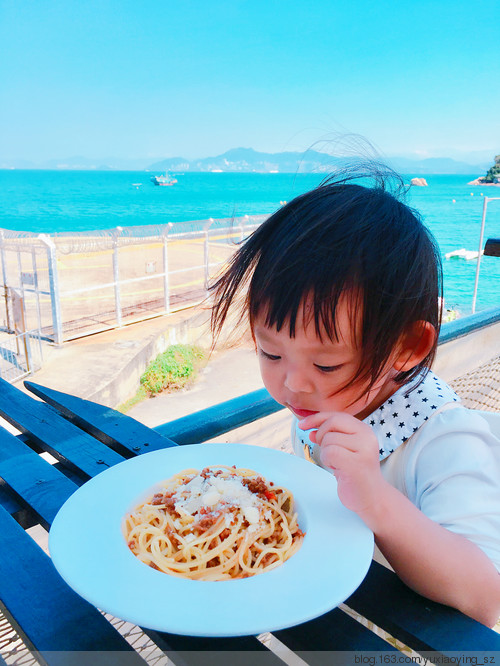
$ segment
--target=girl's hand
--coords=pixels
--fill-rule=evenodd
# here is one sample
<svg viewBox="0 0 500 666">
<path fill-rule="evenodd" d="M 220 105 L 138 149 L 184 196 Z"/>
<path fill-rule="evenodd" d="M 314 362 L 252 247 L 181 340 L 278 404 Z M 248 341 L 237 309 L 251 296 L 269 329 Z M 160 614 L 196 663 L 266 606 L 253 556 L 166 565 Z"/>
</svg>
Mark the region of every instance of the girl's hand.
<svg viewBox="0 0 500 666">
<path fill-rule="evenodd" d="M 320 459 L 323 465 L 331 469 L 338 482 L 338 494 L 342 504 L 360 515 L 372 513 L 388 484 L 383 477 L 380 469 L 378 441 L 370 427 L 352 416 L 344 413 L 332 413 L 320 412 L 299 421 L 299 427 L 304 430 L 318 428 L 309 436 L 312 441 L 320 446 Z"/>
<path fill-rule="evenodd" d="M 462 535 L 452 532 L 426 516 L 406 497 L 384 479 L 380 469 L 378 443 L 370 427 L 353 417 L 343 413 L 316 413 L 300 421 L 298 426 L 304 430 L 317 429 L 310 438 L 320 446 L 320 458 L 323 464 L 331 469 L 337 478 L 339 498 L 346 507 L 356 512 L 374 533 L 376 544 L 398 576 L 411 588 L 430 599 L 455 608 L 490 627 L 494 625 L 500 613 L 500 577 L 493 563 L 477 545 Z"/>
</svg>

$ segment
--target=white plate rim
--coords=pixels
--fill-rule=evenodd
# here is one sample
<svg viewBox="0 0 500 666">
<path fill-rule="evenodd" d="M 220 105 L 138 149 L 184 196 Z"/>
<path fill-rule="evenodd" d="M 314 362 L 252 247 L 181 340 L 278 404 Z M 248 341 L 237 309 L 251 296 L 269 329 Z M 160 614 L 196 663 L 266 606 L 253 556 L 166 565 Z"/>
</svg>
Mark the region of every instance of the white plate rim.
<svg viewBox="0 0 500 666">
<path fill-rule="evenodd" d="M 224 444 L 204 443 L 170 448 L 141 455 L 109 468 L 80 487 L 62 506 L 50 529 L 49 548 L 53 563 L 66 582 L 83 597 L 102 610 L 141 627 L 183 635 L 221 637 L 255 635 L 296 625 L 323 614 L 345 600 L 360 584 L 368 571 L 373 553 L 373 534 L 356 514 L 343 507 L 338 498 L 335 478 L 328 472 L 296 456 L 278 450 L 243 444 Z M 252 469 L 266 478 L 287 487 L 293 492 L 299 512 L 299 525 L 307 533 L 302 546 L 286 563 L 269 572 L 240 580 L 217 582 L 195 581 L 170 576 L 146 566 L 131 553 L 121 532 L 122 518 L 148 488 L 182 470 L 189 468 L 201 469 L 208 465 L 233 465 Z"/>
</svg>

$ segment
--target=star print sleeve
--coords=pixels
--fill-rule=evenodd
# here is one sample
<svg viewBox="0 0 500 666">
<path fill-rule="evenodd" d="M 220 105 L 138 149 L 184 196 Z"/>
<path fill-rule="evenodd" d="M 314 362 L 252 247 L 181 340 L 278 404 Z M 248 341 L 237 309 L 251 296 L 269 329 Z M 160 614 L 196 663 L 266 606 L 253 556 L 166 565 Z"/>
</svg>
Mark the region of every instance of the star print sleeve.
<svg viewBox="0 0 500 666">
<path fill-rule="evenodd" d="M 463 536 L 477 545 L 490 559 L 500 572 L 500 440 L 492 433 L 487 421 L 477 413 L 463 408 L 456 408 L 438 414 L 427 423 L 414 441 L 406 458 L 405 480 L 408 497 L 425 515 L 447 529 Z"/>
</svg>

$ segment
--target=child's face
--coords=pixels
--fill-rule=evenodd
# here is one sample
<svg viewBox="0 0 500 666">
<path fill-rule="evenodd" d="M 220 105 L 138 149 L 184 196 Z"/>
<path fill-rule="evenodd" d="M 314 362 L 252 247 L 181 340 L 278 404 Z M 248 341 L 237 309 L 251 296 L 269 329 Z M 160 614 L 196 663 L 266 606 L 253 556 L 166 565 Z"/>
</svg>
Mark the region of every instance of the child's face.
<svg viewBox="0 0 500 666">
<path fill-rule="evenodd" d="M 304 326 L 304 319 L 299 313 L 296 324 L 295 337 L 291 338 L 287 325 L 278 331 L 265 325 L 264 315 L 256 317 L 253 328 L 264 385 L 275 400 L 289 409 L 300 419 L 316 412 L 344 412 L 363 419 L 379 406 L 397 390 L 398 385 L 392 380 L 397 373 L 392 367 L 386 368 L 373 387 L 368 391 L 368 382 L 349 383 L 356 373 L 362 359 L 362 350 L 355 344 L 356 334 L 360 325 L 360 317 L 353 316 L 357 321 L 351 322 L 352 311 L 344 297 L 339 303 L 337 309 L 337 326 L 340 341 L 332 340 L 325 334 L 322 341 L 316 333 L 314 321 L 310 321 Z"/>
</svg>

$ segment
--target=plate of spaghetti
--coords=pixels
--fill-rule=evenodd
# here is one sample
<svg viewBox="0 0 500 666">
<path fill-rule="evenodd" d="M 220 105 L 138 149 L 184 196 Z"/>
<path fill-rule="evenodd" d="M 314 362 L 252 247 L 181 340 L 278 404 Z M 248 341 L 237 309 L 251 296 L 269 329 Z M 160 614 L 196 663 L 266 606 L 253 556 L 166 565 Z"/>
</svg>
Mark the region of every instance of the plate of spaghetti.
<svg viewBox="0 0 500 666">
<path fill-rule="evenodd" d="M 65 503 L 54 520 L 49 537 L 50 557 L 61 575 L 76 592 L 103 611 L 142 627 L 185 635 L 222 637 L 257 634 L 296 625 L 325 613 L 346 599 L 361 583 L 369 567 L 373 553 L 373 535 L 356 514 L 343 507 L 337 496 L 335 478 L 323 469 L 297 457 L 274 449 L 238 444 L 202 444 L 171 448 L 142 455 L 110 468 L 84 484 Z"/>
<path fill-rule="evenodd" d="M 239 579 L 266 572 L 284 563 L 300 548 L 305 535 L 299 527 L 292 494 L 288 489 L 267 482 L 253 470 L 224 466 L 210 466 L 200 471 L 192 469 L 184 470 L 163 482 L 142 502 L 125 515 L 123 527 L 124 536 L 130 549 L 142 562 L 155 569 L 174 576 L 203 581 L 218 581 Z"/>
</svg>

